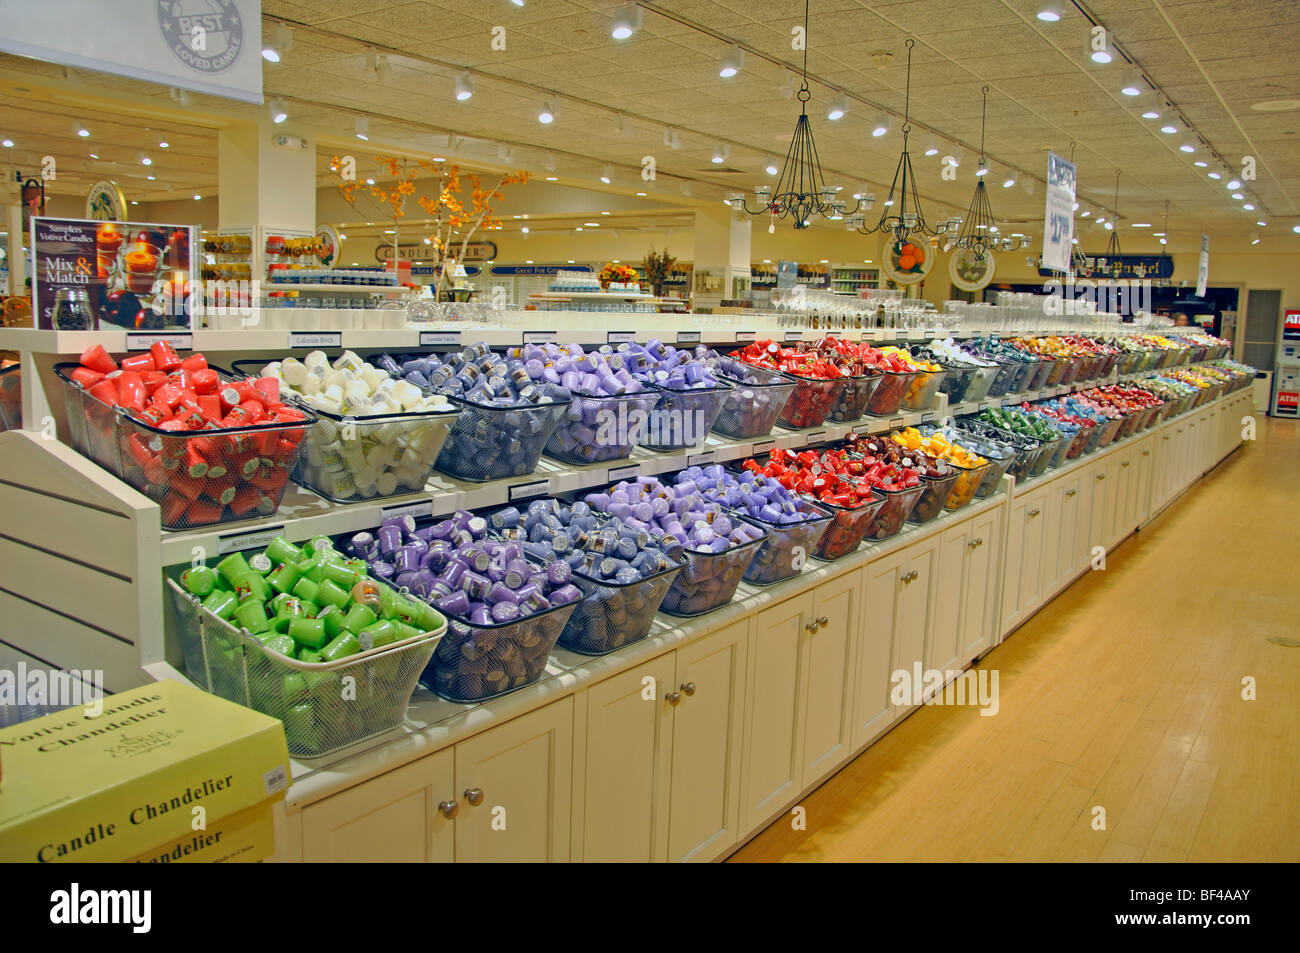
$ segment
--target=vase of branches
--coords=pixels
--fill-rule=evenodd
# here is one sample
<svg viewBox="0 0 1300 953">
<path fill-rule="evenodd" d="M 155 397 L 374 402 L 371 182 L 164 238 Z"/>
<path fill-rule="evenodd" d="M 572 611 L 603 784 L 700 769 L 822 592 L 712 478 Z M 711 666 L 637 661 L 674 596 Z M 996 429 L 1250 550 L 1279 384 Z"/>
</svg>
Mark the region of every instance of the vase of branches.
<svg viewBox="0 0 1300 953">
<path fill-rule="evenodd" d="M 644 258 L 642 263 L 647 282 L 650 286 L 653 294 L 657 297 L 662 297 L 664 285 L 670 276 L 676 259 L 670 256 L 666 248 L 663 252 L 657 252 L 652 245 L 651 250 Z"/>
</svg>

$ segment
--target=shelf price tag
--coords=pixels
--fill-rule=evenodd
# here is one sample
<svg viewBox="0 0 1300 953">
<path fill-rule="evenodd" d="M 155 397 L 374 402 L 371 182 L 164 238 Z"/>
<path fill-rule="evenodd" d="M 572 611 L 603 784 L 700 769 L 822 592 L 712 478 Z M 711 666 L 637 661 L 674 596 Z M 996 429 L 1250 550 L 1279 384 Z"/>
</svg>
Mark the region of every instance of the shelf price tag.
<svg viewBox="0 0 1300 953">
<path fill-rule="evenodd" d="M 542 480 L 512 485 L 508 492 L 508 501 L 512 502 L 529 497 L 543 495 L 549 492 L 550 485 L 549 480 Z"/>
<path fill-rule="evenodd" d="M 737 331 L 735 334 L 735 343 L 748 343 L 756 340 L 756 331 Z"/>
<path fill-rule="evenodd" d="M 161 342 L 166 342 L 177 350 L 193 350 L 193 333 L 146 333 L 126 332 L 126 350 L 129 352 L 149 350 L 154 343 Z"/>
<path fill-rule="evenodd" d="M 804 340 L 804 332 L 801 330 L 786 330 L 783 339 L 786 342 L 800 342 Z"/>
<path fill-rule="evenodd" d="M 613 344 L 622 343 L 630 343 L 635 341 L 636 331 L 609 331 L 607 334 L 607 343 Z"/>
<path fill-rule="evenodd" d="M 906 340 L 908 336 L 908 330 L 896 330 L 894 337 L 898 340 Z"/>
<path fill-rule="evenodd" d="M 522 332 L 522 344 L 537 344 L 552 343 L 556 340 L 557 332 L 553 330 L 541 330 L 537 331 L 526 331 Z"/>
<path fill-rule="evenodd" d="M 931 422 L 935 420 L 937 416 L 935 412 L 926 412 L 922 414 L 921 423 L 927 423 Z"/>
<path fill-rule="evenodd" d="M 633 479 L 640 475 L 641 469 L 640 464 L 632 464 L 624 466 L 609 468 L 607 472 L 607 482 L 614 483 L 625 480 Z"/>
<path fill-rule="evenodd" d="M 898 418 L 894 418 L 890 420 L 888 425 L 889 429 L 892 429 L 900 427 L 904 424 L 904 420 L 903 416 Z"/>
<path fill-rule="evenodd" d="M 223 554 L 255 548 L 263 548 L 284 531 L 284 523 L 273 526 L 247 531 L 226 534 L 218 536 L 218 553 Z"/>
<path fill-rule="evenodd" d="M 770 452 L 775 446 L 775 439 L 766 439 L 764 440 L 756 441 L 752 444 L 751 451 L 751 456 L 758 456 L 762 454 Z"/>
<path fill-rule="evenodd" d="M 715 451 L 707 451 L 700 453 L 687 455 L 687 466 L 701 466 L 714 463 Z"/>
<path fill-rule="evenodd" d="M 459 346 L 461 342 L 461 333 L 457 331 L 420 331 L 419 336 L 419 347 Z"/>
<path fill-rule="evenodd" d="M 409 516 L 416 519 L 432 516 L 433 510 L 432 499 L 413 503 L 392 505 L 381 508 L 381 522 L 391 519 Z"/>
<path fill-rule="evenodd" d="M 680 344 L 683 343 L 699 343 L 701 339 L 701 332 L 697 330 L 679 330 L 676 335 L 676 342 Z"/>
<path fill-rule="evenodd" d="M 300 348 L 341 348 L 341 331 L 329 332 L 295 331 L 289 331 L 289 348 L 293 349 Z"/>
<path fill-rule="evenodd" d="M 809 432 L 805 434 L 805 446 L 810 446 L 815 444 L 819 444 L 825 441 L 827 433 L 825 430 L 818 430 Z"/>
<path fill-rule="evenodd" d="M 873 431 L 875 424 L 871 423 L 857 425 L 853 429 L 853 433 L 860 436 L 865 436 L 870 435 Z"/>
</svg>

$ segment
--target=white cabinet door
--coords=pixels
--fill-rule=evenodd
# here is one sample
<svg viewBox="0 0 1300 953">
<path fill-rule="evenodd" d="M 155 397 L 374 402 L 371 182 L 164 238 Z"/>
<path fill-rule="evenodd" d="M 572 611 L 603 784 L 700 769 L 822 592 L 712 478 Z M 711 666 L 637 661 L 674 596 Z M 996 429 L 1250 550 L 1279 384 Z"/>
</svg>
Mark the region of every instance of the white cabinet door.
<svg viewBox="0 0 1300 953">
<path fill-rule="evenodd" d="M 986 651 L 993 645 L 997 588 L 999 584 L 998 571 L 1001 564 L 1001 543 L 1002 509 L 996 508 L 975 518 L 969 525 L 966 570 L 960 640 L 957 651 L 957 667 L 962 667 Z M 940 574 L 947 572 L 941 555 L 940 562 Z"/>
<path fill-rule="evenodd" d="M 964 620 L 963 594 L 966 586 L 967 567 L 974 548 L 970 523 L 964 522 L 947 530 L 938 537 L 938 573 L 935 582 L 935 599 L 933 625 L 926 655 L 926 668 L 948 670 L 957 664 Z"/>
<path fill-rule="evenodd" d="M 1134 462 L 1135 475 L 1134 480 L 1133 507 L 1131 515 L 1134 526 L 1144 524 L 1150 517 L 1152 512 L 1153 484 L 1153 462 L 1156 439 L 1153 435 L 1147 437 L 1135 451 Z"/>
<path fill-rule="evenodd" d="M 1059 542 L 1056 560 L 1056 576 L 1058 585 L 1073 579 L 1082 563 L 1080 537 L 1080 496 L 1081 474 L 1077 472 L 1060 479 L 1054 485 L 1054 502 L 1060 525 Z"/>
<path fill-rule="evenodd" d="M 443 815 L 440 804 L 453 816 L 465 806 L 459 802 L 453 775 L 453 750 L 447 749 L 395 769 L 302 809 L 303 860 L 307 862 L 450 862 L 454 860 L 453 820 Z"/>
<path fill-rule="evenodd" d="M 1043 579 L 1043 519 L 1046 494 L 1046 489 L 1031 492 L 1015 499 L 1011 507 L 1008 540 L 1008 558 L 1004 583 L 1003 629 L 1009 629 L 1020 623 L 1039 603 Z"/>
<path fill-rule="evenodd" d="M 933 537 L 902 551 L 901 571 L 895 627 L 894 651 L 894 671 L 906 670 L 915 675 L 916 671 L 925 667 L 926 644 L 930 634 L 933 588 L 937 574 L 938 554 L 938 540 Z M 915 706 L 903 705 L 896 708 L 895 717 Z"/>
<path fill-rule="evenodd" d="M 669 860 L 712 860 L 733 846 L 739 837 L 739 791 L 749 619 L 735 623 L 676 651 L 676 679 L 681 696 L 674 708 L 673 748 L 669 827 Z"/>
<path fill-rule="evenodd" d="M 882 560 L 868 564 L 863 570 L 864 606 L 858 631 L 852 745 L 856 751 L 887 728 L 893 719 L 893 707 L 890 700 L 890 688 L 898 597 L 900 589 L 901 554 L 896 553 Z"/>
<path fill-rule="evenodd" d="M 815 590 L 813 629 L 805 633 L 802 669 L 805 673 L 803 692 L 805 698 L 801 744 L 802 762 L 801 787 L 805 788 L 830 773 L 850 756 L 852 749 L 852 709 L 853 662 L 856 651 L 855 639 L 861 616 L 861 573 L 854 572 L 824 583 Z"/>
<path fill-rule="evenodd" d="M 581 842 L 575 861 L 643 862 L 660 861 L 667 859 L 669 786 L 672 750 L 672 709 L 664 695 L 675 688 L 675 655 L 670 653 L 596 684 L 586 691 L 586 737 L 582 771 L 574 780 L 574 804 L 581 809 Z"/>
<path fill-rule="evenodd" d="M 1055 592 L 1061 575 L 1061 568 L 1058 557 L 1061 545 L 1062 531 L 1061 515 L 1057 487 L 1055 482 L 1041 489 L 1041 502 L 1034 504 L 1040 508 L 1040 514 L 1035 520 L 1042 534 L 1040 576 L 1038 590 L 1040 604 Z"/>
<path fill-rule="evenodd" d="M 1136 472 L 1134 468 L 1134 456 L 1137 445 L 1130 445 L 1121 451 L 1116 462 L 1115 474 L 1116 478 L 1114 517 L 1111 529 L 1111 542 L 1115 543 L 1124 538 L 1133 530 L 1136 524 L 1132 517 L 1135 511 L 1135 494 Z"/>
<path fill-rule="evenodd" d="M 1114 523 L 1115 496 L 1114 491 L 1116 480 L 1114 474 L 1117 464 L 1113 457 L 1099 463 L 1093 472 L 1093 499 L 1089 532 L 1089 552 L 1099 546 L 1109 551 L 1111 538 L 1111 528 Z"/>
<path fill-rule="evenodd" d="M 494 727 L 455 746 L 455 779 L 461 807 L 455 823 L 456 861 L 568 861 L 570 850 L 573 719 L 574 701 L 571 696 Z"/>
<path fill-rule="evenodd" d="M 813 617 L 813 594 L 808 592 L 758 613 L 749 648 L 747 697 L 758 702 L 746 705 L 747 729 L 745 734 L 741 789 L 741 829 L 751 831 L 802 790 L 798 737 L 806 696 L 800 689 L 804 679 L 803 644 Z"/>
</svg>

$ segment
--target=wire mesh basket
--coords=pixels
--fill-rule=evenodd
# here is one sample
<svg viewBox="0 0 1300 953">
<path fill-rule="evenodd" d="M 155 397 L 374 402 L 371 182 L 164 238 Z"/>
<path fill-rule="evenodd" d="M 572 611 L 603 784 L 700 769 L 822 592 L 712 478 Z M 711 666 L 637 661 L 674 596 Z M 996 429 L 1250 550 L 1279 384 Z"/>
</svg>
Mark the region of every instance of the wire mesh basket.
<svg viewBox="0 0 1300 953">
<path fill-rule="evenodd" d="M 770 433 L 796 387 L 796 383 L 774 372 L 766 372 L 758 368 L 724 358 L 728 362 L 718 372 L 718 377 L 732 387 L 713 426 L 713 432 L 740 440 L 765 436 Z"/>
<path fill-rule="evenodd" d="M 862 418 L 868 404 L 884 378 L 882 373 L 878 372 L 873 374 L 844 378 L 844 385 L 827 415 L 828 419 L 838 422 L 851 422 Z"/>
<path fill-rule="evenodd" d="M 320 757 L 397 728 L 401 723 L 418 679 L 448 627 L 445 619 L 437 629 L 332 662 L 308 663 L 289 658 L 263 645 L 255 636 L 214 615 L 171 579 L 167 580 L 178 616 L 187 675 L 206 691 L 283 721 L 289 753 L 298 757 Z"/>
<path fill-rule="evenodd" d="M 809 556 L 815 555 L 819 541 L 835 516 L 822 506 L 801 498 L 794 503 L 805 519 L 798 522 L 781 523 L 767 520 L 736 510 L 767 532 L 768 536 L 742 576 L 746 582 L 759 585 L 771 584 L 794 576 L 801 572 Z"/>
<path fill-rule="evenodd" d="M 784 374 L 787 379 L 795 382 L 796 386 L 778 416 L 778 422 L 784 427 L 800 429 L 820 426 L 837 403 L 845 383 L 845 378 L 826 380 L 804 377 L 793 374 Z"/>
<path fill-rule="evenodd" d="M 545 445 L 545 454 L 564 463 L 582 465 L 623 459 L 627 458 L 645 433 L 650 413 L 660 399 L 657 393 L 648 390 L 637 394 L 606 396 L 590 396 L 573 392 L 571 401 Z"/>
<path fill-rule="evenodd" d="M 534 472 L 543 451 L 570 404 L 568 400 L 509 407 L 497 407 L 450 395 L 448 400 L 461 409 L 437 459 L 435 469 L 451 476 L 473 482 L 483 482 L 513 476 L 524 476 Z"/>
<path fill-rule="evenodd" d="M 867 531 L 866 538 L 880 540 L 896 535 L 910 516 L 925 488 L 923 483 L 911 488 L 894 490 L 887 490 L 877 487 L 876 492 L 882 495 L 884 499 Z"/>
<path fill-rule="evenodd" d="M 919 373 L 915 371 L 899 372 L 885 371 L 881 382 L 873 392 L 865 412 L 873 416 L 887 416 L 897 413 L 900 409 Z"/>
<path fill-rule="evenodd" d="M 309 408 L 298 408 L 305 419 L 272 425 L 198 430 L 166 430 L 132 418 L 125 411 L 103 402 L 69 377 L 66 370 L 80 365 L 65 363 L 55 365 L 55 373 L 65 385 L 65 409 L 73 447 L 160 505 L 162 526 L 171 529 L 183 529 L 272 515 L 276 511 L 304 447 L 306 435 L 318 420 Z M 234 379 L 230 374 L 215 367 L 223 383 Z"/>
<path fill-rule="evenodd" d="M 857 506 L 847 507 L 824 501 L 818 501 L 817 505 L 831 513 L 832 519 L 825 527 L 814 548 L 813 555 L 824 561 L 832 561 L 858 549 L 875 523 L 882 507 L 886 502 L 885 494 L 874 489 L 870 497 Z"/>
<path fill-rule="evenodd" d="M 549 655 L 579 602 L 575 601 L 553 606 L 516 621 L 488 625 L 476 624 L 452 614 L 448 615 L 448 630 L 419 678 L 421 683 L 447 700 L 466 703 L 483 701 L 518 689 L 537 681 L 545 670 Z M 581 589 L 585 583 L 580 581 L 575 584 Z"/>
<path fill-rule="evenodd" d="M 688 548 L 683 550 L 688 562 L 670 587 L 661 606 L 661 611 L 676 616 L 693 616 L 711 611 L 730 601 L 745 572 L 766 538 L 765 533 L 757 539 L 737 545 L 717 554 Z M 735 515 L 733 519 L 758 527 L 754 522 Z"/>
<path fill-rule="evenodd" d="M 0 431 L 23 429 L 21 386 L 21 364 L 15 364 L 0 370 Z"/>
<path fill-rule="evenodd" d="M 693 389 L 675 389 L 663 384 L 651 385 L 659 392 L 659 398 L 647 421 L 645 447 L 656 450 L 670 450 L 694 447 L 704 442 L 721 413 L 732 388 L 725 382 L 710 387 Z"/>
<path fill-rule="evenodd" d="M 686 559 L 680 559 L 672 566 L 644 578 L 626 584 L 596 579 L 575 570 L 585 596 L 577 605 L 558 638 L 558 643 L 566 649 L 586 655 L 602 655 L 645 638 L 649 633 L 654 617 L 677 576 L 686 567 Z"/>
</svg>

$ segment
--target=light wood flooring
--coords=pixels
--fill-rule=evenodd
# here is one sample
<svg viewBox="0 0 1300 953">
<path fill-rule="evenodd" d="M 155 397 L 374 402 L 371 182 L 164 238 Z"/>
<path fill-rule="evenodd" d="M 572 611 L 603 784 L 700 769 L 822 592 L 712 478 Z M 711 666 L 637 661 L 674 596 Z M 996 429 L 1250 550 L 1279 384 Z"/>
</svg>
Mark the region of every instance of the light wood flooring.
<svg viewBox="0 0 1300 953">
<path fill-rule="evenodd" d="M 1269 643 L 1270 636 L 1300 640 L 1300 423 L 1259 417 L 1258 440 L 1244 446 L 1109 556 L 1106 570 L 1086 573 L 979 663 L 1000 670 L 1000 713 L 981 718 L 975 708 L 924 707 L 913 714 L 802 801 L 807 813 L 807 831 L 792 831 L 789 817 L 779 818 L 731 857 L 739 861 L 1300 861 L 1300 650 Z M 1243 677 L 1255 680 L 1256 701 L 1242 700 Z M 1093 830 L 1094 808 L 1105 808 L 1105 831 Z"/>
</svg>

